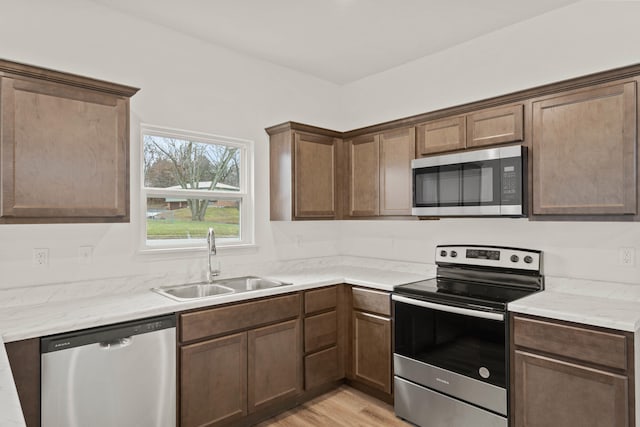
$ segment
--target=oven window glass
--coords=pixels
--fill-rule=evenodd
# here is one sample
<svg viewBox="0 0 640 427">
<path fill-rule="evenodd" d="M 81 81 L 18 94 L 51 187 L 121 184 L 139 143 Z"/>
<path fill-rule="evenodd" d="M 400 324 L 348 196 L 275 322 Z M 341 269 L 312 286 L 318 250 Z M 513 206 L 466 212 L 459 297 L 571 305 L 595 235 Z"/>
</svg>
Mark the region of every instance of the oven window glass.
<svg viewBox="0 0 640 427">
<path fill-rule="evenodd" d="M 445 312 L 398 302 L 394 302 L 395 314 L 395 353 L 487 383 L 506 388 L 506 367 L 505 322 Z"/>
</svg>

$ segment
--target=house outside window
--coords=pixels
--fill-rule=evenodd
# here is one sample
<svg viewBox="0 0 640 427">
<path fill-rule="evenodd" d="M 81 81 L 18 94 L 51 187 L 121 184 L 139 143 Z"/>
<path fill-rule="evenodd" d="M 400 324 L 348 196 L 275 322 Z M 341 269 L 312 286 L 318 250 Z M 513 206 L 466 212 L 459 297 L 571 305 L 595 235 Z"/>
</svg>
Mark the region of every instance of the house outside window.
<svg viewBox="0 0 640 427">
<path fill-rule="evenodd" d="M 143 217 L 142 250 L 202 248 L 205 244 L 208 228 L 214 228 L 217 247 L 244 246 L 253 244 L 253 226 L 254 220 L 252 187 L 253 171 L 253 141 L 146 125 L 142 125 L 142 181 L 141 200 Z"/>
</svg>

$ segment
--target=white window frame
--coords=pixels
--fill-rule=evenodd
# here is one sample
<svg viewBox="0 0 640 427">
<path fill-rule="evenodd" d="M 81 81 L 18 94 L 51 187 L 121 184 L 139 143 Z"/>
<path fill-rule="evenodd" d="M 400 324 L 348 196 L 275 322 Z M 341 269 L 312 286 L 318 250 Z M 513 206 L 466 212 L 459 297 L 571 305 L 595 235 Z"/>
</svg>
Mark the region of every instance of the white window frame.
<svg viewBox="0 0 640 427">
<path fill-rule="evenodd" d="M 233 249 L 241 249 L 255 247 L 255 240 L 254 180 L 254 142 L 250 140 L 228 137 L 204 133 L 170 128 L 146 124 L 140 124 L 140 150 L 139 154 L 140 180 L 140 253 L 181 252 L 206 249 L 206 239 L 173 239 L 147 240 L 147 197 L 158 196 L 165 197 L 191 197 L 200 199 L 233 200 L 240 200 L 240 238 L 216 238 L 216 247 L 223 252 Z M 231 146 L 240 149 L 240 173 L 239 180 L 240 192 L 227 192 L 180 189 L 145 188 L 144 166 L 144 135 L 181 139 L 201 143 Z"/>
</svg>

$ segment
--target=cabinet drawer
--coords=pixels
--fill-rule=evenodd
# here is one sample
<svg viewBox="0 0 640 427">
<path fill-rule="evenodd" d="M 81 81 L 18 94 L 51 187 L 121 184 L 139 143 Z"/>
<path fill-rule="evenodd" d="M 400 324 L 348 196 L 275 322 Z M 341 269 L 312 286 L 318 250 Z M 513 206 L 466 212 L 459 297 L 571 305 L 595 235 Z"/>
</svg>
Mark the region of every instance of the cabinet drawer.
<svg viewBox="0 0 640 427">
<path fill-rule="evenodd" d="M 304 324 L 305 335 L 304 338 L 304 352 L 311 352 L 320 348 L 336 344 L 337 340 L 337 321 L 336 310 L 330 312 L 313 316 L 305 319 Z"/>
<path fill-rule="evenodd" d="M 300 315 L 300 294 L 291 294 L 283 296 L 223 307 L 182 314 L 180 316 L 180 340 L 184 342 L 241 330 L 296 317 Z"/>
<path fill-rule="evenodd" d="M 352 288 L 353 304 L 354 309 L 375 313 L 387 316 L 391 316 L 391 310 L 390 295 L 388 292 L 359 288 Z"/>
<path fill-rule="evenodd" d="M 305 292 L 305 302 L 304 304 L 305 314 L 309 314 L 335 308 L 337 305 L 337 285 L 329 287 Z"/>
<path fill-rule="evenodd" d="M 515 345 L 604 366 L 623 370 L 627 370 L 627 337 L 622 333 L 606 332 L 539 320 L 514 316 L 514 341 Z"/>
<path fill-rule="evenodd" d="M 305 391 L 313 388 L 339 379 L 338 368 L 338 353 L 336 346 L 324 350 L 305 357 Z"/>
</svg>

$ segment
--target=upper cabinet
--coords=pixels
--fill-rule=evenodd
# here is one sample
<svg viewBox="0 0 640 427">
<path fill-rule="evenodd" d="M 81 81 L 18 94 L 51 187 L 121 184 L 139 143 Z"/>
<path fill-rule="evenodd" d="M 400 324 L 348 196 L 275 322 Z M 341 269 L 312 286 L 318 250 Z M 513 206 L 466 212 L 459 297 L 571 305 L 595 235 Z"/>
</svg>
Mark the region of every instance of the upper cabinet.
<svg viewBox="0 0 640 427">
<path fill-rule="evenodd" d="M 507 106 L 482 110 L 469 114 L 466 119 L 467 129 L 467 147 L 478 147 L 497 144 L 521 141 L 523 140 L 523 104 Z"/>
<path fill-rule="evenodd" d="M 380 204 L 379 213 L 384 216 L 411 215 L 412 201 L 412 175 L 411 162 L 415 157 L 415 127 L 390 130 L 379 134 L 380 148 Z"/>
<path fill-rule="evenodd" d="M 336 219 L 339 213 L 338 182 L 338 139 L 332 136 L 335 132 L 309 127 L 302 125 L 298 129 L 293 122 L 267 129 L 270 136 L 270 220 L 318 219 Z"/>
<path fill-rule="evenodd" d="M 380 175 L 380 139 L 379 135 L 368 135 L 351 140 L 347 142 L 347 147 L 349 159 L 348 189 L 349 203 L 349 216 L 375 216 L 379 215 L 380 209 L 379 205 Z"/>
<path fill-rule="evenodd" d="M 411 162 L 415 157 L 415 128 L 411 127 L 391 130 L 377 134 L 361 136 L 347 142 L 348 160 L 349 169 L 347 174 L 348 184 L 348 217 L 395 216 L 411 215 L 412 199 L 412 179 Z"/>
<path fill-rule="evenodd" d="M 578 215 L 637 214 L 637 200 L 636 81 L 624 81 L 564 93 L 537 99 L 532 103 L 533 115 L 532 135 L 533 149 L 533 214 L 540 215 L 552 214 Z"/>
<path fill-rule="evenodd" d="M 410 218 L 413 195 L 411 162 L 413 158 L 475 149 L 502 144 L 519 144 L 527 148 L 526 171 L 526 213 L 531 220 L 640 220 L 637 131 L 639 117 L 637 84 L 640 80 L 640 64 L 520 91 L 472 103 L 395 120 L 345 132 L 337 132 L 289 122 L 266 130 L 271 136 L 271 189 L 272 219 L 368 218 L 389 216 Z M 305 162 L 293 148 L 295 143 L 310 154 Z M 309 134 L 306 140 L 294 137 L 296 133 Z M 296 164 L 305 164 L 304 169 L 296 168 Z"/>
<path fill-rule="evenodd" d="M 0 223 L 97 222 L 129 222 L 129 99 L 138 89 L 0 60 L 0 106 L 1 162 L 0 175 L 2 181 Z"/>
<path fill-rule="evenodd" d="M 424 156 L 438 153 L 519 141 L 523 141 L 523 104 L 516 104 L 476 111 L 465 115 L 436 120 L 423 123 L 417 126 L 417 141 L 416 145 L 418 154 Z"/>
<path fill-rule="evenodd" d="M 417 150 L 421 156 L 455 150 L 464 149 L 466 145 L 466 123 L 464 115 L 459 117 L 449 118 L 425 123 L 417 126 Z"/>
</svg>

